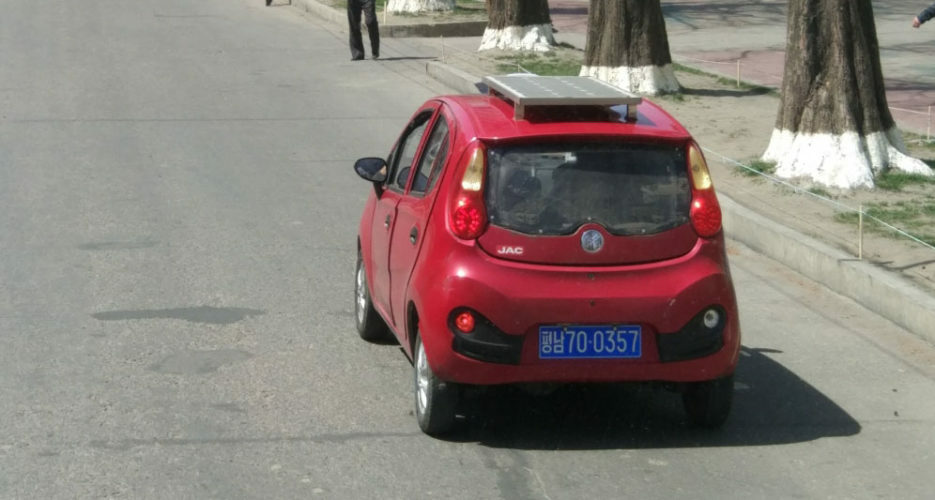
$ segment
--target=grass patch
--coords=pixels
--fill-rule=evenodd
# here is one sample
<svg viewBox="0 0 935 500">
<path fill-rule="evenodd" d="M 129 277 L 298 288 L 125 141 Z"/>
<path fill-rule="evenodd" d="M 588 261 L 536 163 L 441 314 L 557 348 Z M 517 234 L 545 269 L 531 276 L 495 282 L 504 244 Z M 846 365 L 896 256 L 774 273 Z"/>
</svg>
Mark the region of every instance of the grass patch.
<svg viewBox="0 0 935 500">
<path fill-rule="evenodd" d="M 679 63 L 674 63 L 672 63 L 674 70 L 677 71 L 700 76 L 714 77 L 714 75 L 695 68 L 683 65 Z"/>
<path fill-rule="evenodd" d="M 682 64 L 672 62 L 673 68 L 677 71 L 695 75 L 702 76 L 714 79 L 721 85 L 737 88 L 741 90 L 756 94 L 763 94 L 772 95 L 778 97 L 779 93 L 778 90 L 772 88 L 745 82 L 742 79 L 738 88 L 737 80 L 728 78 L 706 71 L 697 68 L 686 66 Z"/>
<path fill-rule="evenodd" d="M 888 171 L 883 173 L 874 179 L 875 186 L 881 190 L 898 192 L 903 190 L 906 186 L 917 185 L 935 184 L 935 177 L 927 176 L 896 171 Z"/>
<path fill-rule="evenodd" d="M 772 175 L 775 171 L 776 166 L 775 163 L 761 160 L 755 160 L 748 163 L 746 168 L 739 166 L 735 167 L 742 175 L 750 177 L 759 177 L 763 174 Z"/>
<path fill-rule="evenodd" d="M 929 139 L 922 135 L 911 132 L 900 130 L 904 142 L 908 145 L 918 146 L 930 150 L 935 150 L 935 139 Z M 928 165 L 932 166 L 931 163 Z"/>
<path fill-rule="evenodd" d="M 680 103 L 686 101 L 685 94 L 681 92 L 673 93 L 664 93 L 653 96 L 654 99 L 663 101 L 674 102 Z"/>
<path fill-rule="evenodd" d="M 521 52 L 496 57 L 497 62 L 496 71 L 503 73 L 528 72 L 544 76 L 578 76 L 581 66 L 581 59 L 563 54 L 557 51 L 543 53 L 531 53 Z"/>
<path fill-rule="evenodd" d="M 833 195 L 822 187 L 815 186 L 808 189 L 808 192 L 821 197 L 829 199 L 833 198 Z"/>
<path fill-rule="evenodd" d="M 894 238 L 903 238 L 900 234 L 881 224 L 876 220 L 878 219 L 909 233 L 925 243 L 935 246 L 935 236 L 932 232 L 931 217 L 935 215 L 935 202 L 924 203 L 920 204 L 906 201 L 892 203 L 887 202 L 877 203 L 872 203 L 864 207 L 864 213 L 871 217 L 864 217 L 864 230 Z M 848 212 L 835 215 L 835 221 L 857 226 L 860 216 L 855 212 Z"/>
</svg>

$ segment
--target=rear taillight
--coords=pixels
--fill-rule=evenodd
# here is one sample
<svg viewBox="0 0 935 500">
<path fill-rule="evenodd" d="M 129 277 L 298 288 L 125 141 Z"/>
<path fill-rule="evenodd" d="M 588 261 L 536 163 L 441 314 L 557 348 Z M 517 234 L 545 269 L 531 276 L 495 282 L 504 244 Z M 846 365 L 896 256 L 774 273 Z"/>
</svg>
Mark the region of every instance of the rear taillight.
<svg viewBox="0 0 935 500">
<path fill-rule="evenodd" d="M 476 145 L 469 155 L 462 179 L 455 186 L 455 191 L 450 199 L 451 203 L 449 207 L 449 226 L 456 237 L 467 240 L 476 239 L 484 233 L 487 227 L 487 214 L 483 196 L 483 189 L 485 170 L 486 152 L 481 145 Z"/>
<path fill-rule="evenodd" d="M 705 238 L 713 237 L 721 230 L 722 218 L 720 207 L 718 203 L 709 171 L 705 160 L 697 144 L 693 143 L 689 146 L 688 157 L 692 187 L 692 199 L 690 211 L 690 219 L 693 227 L 698 235 Z"/>
</svg>

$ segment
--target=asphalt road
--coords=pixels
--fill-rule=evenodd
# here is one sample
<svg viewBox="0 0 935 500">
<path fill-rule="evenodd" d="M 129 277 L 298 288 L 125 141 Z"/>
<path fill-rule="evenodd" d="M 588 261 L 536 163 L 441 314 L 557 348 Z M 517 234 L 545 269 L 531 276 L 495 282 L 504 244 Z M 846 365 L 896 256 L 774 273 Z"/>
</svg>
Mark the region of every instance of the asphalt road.
<svg viewBox="0 0 935 500">
<path fill-rule="evenodd" d="M 686 427 L 677 395 L 643 388 L 570 388 L 542 398 L 505 390 L 477 396 L 464 414 L 464 431 L 448 441 L 421 435 L 412 415 L 411 366 L 396 346 L 362 343 L 353 328 L 352 279 L 357 218 L 369 186 L 350 169 L 357 156 L 383 155 L 417 104 L 445 88 L 414 71 L 424 52 L 410 41 L 386 40 L 382 60 L 350 63 L 345 34 L 286 8 L 264 8 L 259 0 L 0 1 L 0 361 L 0 498 L 544 498 L 927 498 L 935 487 L 935 350 L 893 325 L 737 244 L 731 247 L 732 268 L 740 297 L 745 349 L 737 379 L 735 411 L 723 430 L 712 433 Z"/>
</svg>

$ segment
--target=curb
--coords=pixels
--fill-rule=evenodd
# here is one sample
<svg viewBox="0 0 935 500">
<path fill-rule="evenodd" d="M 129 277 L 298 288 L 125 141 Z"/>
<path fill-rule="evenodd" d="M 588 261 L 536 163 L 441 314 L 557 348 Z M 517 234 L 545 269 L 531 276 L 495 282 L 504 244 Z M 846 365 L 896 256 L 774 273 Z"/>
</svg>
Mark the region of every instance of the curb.
<svg viewBox="0 0 935 500">
<path fill-rule="evenodd" d="M 906 280 L 815 239 L 808 237 L 744 207 L 720 192 L 718 197 L 722 207 L 725 231 L 729 237 L 823 285 L 833 291 L 854 300 L 867 309 L 876 313 L 929 341 L 935 343 L 935 298 L 921 290 Z"/>
<path fill-rule="evenodd" d="M 433 61 L 426 62 L 426 74 L 436 80 L 457 91 L 458 93 L 469 94 L 479 93 L 485 86 L 480 81 L 480 79 L 460 69 L 441 62 Z"/>
<path fill-rule="evenodd" d="M 397 25 L 380 23 L 379 30 L 381 37 L 392 38 L 415 37 L 459 37 L 482 36 L 487 26 L 487 21 L 459 21 L 457 22 L 443 22 L 423 24 L 403 24 Z M 316 0 L 291 0 L 291 6 L 301 11 L 307 12 L 335 24 L 346 26 L 348 19 L 346 13 L 338 9 L 320 3 Z"/>
<path fill-rule="evenodd" d="M 928 341 L 935 344 L 935 298 L 918 288 L 910 282 L 812 238 L 808 237 L 741 205 L 723 193 L 717 193 L 722 209 L 725 234 L 729 237 L 844 296 Z M 452 66 L 434 61 L 426 63 L 426 74 L 460 93 L 478 93 L 480 79 Z"/>
<path fill-rule="evenodd" d="M 453 22 L 433 24 L 391 25 L 380 24 L 380 35 L 390 38 L 417 37 L 470 37 L 483 35 L 488 23 L 485 21 L 464 21 L 460 22 Z"/>
</svg>

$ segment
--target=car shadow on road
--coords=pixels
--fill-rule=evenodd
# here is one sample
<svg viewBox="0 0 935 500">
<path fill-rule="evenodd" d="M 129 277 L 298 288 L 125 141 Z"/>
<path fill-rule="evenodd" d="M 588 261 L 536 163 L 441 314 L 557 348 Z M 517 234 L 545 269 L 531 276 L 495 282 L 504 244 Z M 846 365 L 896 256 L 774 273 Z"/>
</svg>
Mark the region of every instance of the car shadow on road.
<svg viewBox="0 0 935 500">
<path fill-rule="evenodd" d="M 805 442 L 821 438 L 852 436 L 862 431 L 859 423 L 830 399 L 769 356 L 780 352 L 745 347 L 736 375 L 733 411 L 725 425 L 717 430 L 694 428 L 686 421 L 679 394 L 659 387 L 643 385 L 608 385 L 566 386 L 549 395 L 537 396 L 515 388 L 500 388 L 475 394 L 467 394 L 458 432 L 448 438 L 453 441 L 474 442 L 496 448 L 563 450 L 743 446 L 753 446 Z"/>
</svg>

